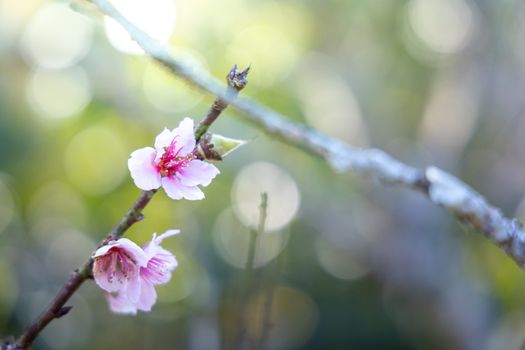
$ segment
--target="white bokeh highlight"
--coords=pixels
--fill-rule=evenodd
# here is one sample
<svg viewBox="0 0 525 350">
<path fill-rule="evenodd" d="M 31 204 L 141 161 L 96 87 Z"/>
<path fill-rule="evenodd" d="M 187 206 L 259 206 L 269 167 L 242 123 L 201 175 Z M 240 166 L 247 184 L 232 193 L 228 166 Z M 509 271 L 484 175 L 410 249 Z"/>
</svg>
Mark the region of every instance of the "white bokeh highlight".
<svg viewBox="0 0 525 350">
<path fill-rule="evenodd" d="M 175 5 L 173 0 L 111 0 L 111 2 L 120 13 L 155 40 L 162 44 L 166 44 L 174 31 L 176 19 L 176 12 Z M 112 46 L 118 50 L 125 53 L 137 55 L 145 54 L 144 52 L 130 37 L 128 33 L 113 19 L 106 17 L 104 21 L 105 31 L 108 39 Z"/>
<path fill-rule="evenodd" d="M 418 136 L 419 142 L 429 149 L 442 153 L 456 154 L 460 155 L 468 143 L 475 128 L 479 118 L 477 91 L 478 82 L 467 74 L 457 74 L 441 77 L 434 83 L 423 116 L 418 132 Z"/>
<path fill-rule="evenodd" d="M 246 268 L 250 242 L 250 230 L 238 221 L 231 209 L 227 209 L 218 216 L 213 229 L 213 240 L 215 248 L 223 260 L 229 264 L 237 268 L 242 269 Z M 287 243 L 288 236 L 286 232 L 264 233 L 257 237 L 256 248 L 254 259 L 254 267 L 261 267 L 268 263 L 278 256 Z"/>
<path fill-rule="evenodd" d="M 357 261 L 353 255 L 352 251 L 343 247 L 335 245 L 323 237 L 319 237 L 316 241 L 315 248 L 316 256 L 319 263 L 326 272 L 336 278 L 346 280 L 353 280 L 364 276 L 368 273 L 368 269 L 362 264 Z"/>
<path fill-rule="evenodd" d="M 252 228 L 257 227 L 259 216 L 259 206 L 261 198 L 261 193 L 266 192 L 268 195 L 268 201 L 266 227 L 266 231 L 275 231 L 280 229 L 289 224 L 296 215 L 300 205 L 300 194 L 296 183 L 292 177 L 282 169 L 276 165 L 266 162 L 257 162 L 248 165 L 241 169 L 235 180 L 232 189 L 232 207 L 239 220 L 245 225 Z"/>
<path fill-rule="evenodd" d="M 128 173 L 124 160 L 128 157 L 128 152 L 125 146 L 124 141 L 120 134 L 112 128 L 101 125 L 96 125 L 83 130 L 73 137 L 66 149 L 64 155 L 64 164 L 65 172 L 70 182 L 85 194 L 95 196 L 105 194 L 115 189 L 123 180 Z"/>
<path fill-rule="evenodd" d="M 465 0 L 412 0 L 408 5 L 408 22 L 417 39 L 429 49 L 440 54 L 452 54 L 457 52 L 464 48 L 473 34 L 475 19 L 472 4 Z"/>
<path fill-rule="evenodd" d="M 24 57 L 31 65 L 42 68 L 53 69 L 60 69 L 72 66 L 79 62 L 88 52 L 91 47 L 93 34 L 92 21 L 87 17 L 72 10 L 66 2 L 57 2 L 44 5 L 36 12 L 30 20 L 22 36 L 20 44 L 22 53 Z"/>
<path fill-rule="evenodd" d="M 297 94 L 308 123 L 316 129 L 329 135 L 338 138 L 356 146 L 365 147 L 369 145 L 368 131 L 363 119 L 361 109 L 357 99 L 348 81 L 344 80 L 335 70 L 330 69 L 331 62 L 319 55 L 305 62 L 299 71 L 297 79 Z"/>
</svg>

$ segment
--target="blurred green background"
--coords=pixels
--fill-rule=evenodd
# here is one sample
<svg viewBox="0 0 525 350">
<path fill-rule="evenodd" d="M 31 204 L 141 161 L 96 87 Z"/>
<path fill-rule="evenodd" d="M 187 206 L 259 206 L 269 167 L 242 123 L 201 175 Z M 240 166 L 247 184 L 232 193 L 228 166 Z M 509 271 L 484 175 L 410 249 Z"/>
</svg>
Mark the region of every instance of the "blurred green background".
<svg viewBox="0 0 525 350">
<path fill-rule="evenodd" d="M 152 312 L 133 317 L 110 314 L 101 291 L 90 281 L 71 300 L 72 313 L 50 325 L 37 340 L 34 349 L 231 349 L 242 332 L 245 342 L 260 338 L 264 312 L 271 311 L 265 347 L 275 349 L 522 349 L 525 337 L 525 283 L 522 271 L 496 247 L 415 192 L 378 186 L 373 179 L 333 174 L 323 162 L 270 138 L 243 122 L 234 110 L 227 110 L 212 130 L 231 137 L 247 139 L 251 142 L 218 164 L 222 174 L 205 190 L 205 201 L 172 201 L 160 192 L 144 212 L 146 219 L 132 227 L 127 236 L 141 244 L 168 228 L 181 228 L 182 234 L 164 244 L 177 255 L 180 265 L 169 284 L 158 288 L 159 300 Z M 122 12 L 163 43 L 168 43 L 173 54 L 223 78 L 234 63 L 252 67 L 247 88 L 241 92 L 293 118 L 358 147 L 378 147 L 419 168 L 433 163 L 466 180 L 509 215 L 525 219 L 525 2 L 517 0 L 412 0 L 408 1 L 320 0 L 114 0 Z M 214 99 L 175 79 L 141 55 L 116 26 L 86 5 L 80 5 L 83 14 L 72 10 L 67 2 L 0 0 L 0 338 L 18 334 L 43 308 L 74 268 L 81 264 L 139 194 L 129 176 L 126 161 L 132 150 L 152 144 L 155 135 L 164 127 L 174 128 L 185 115 L 200 121 Z M 261 237 L 256 254 L 256 270 L 247 277 L 244 270 L 250 226 L 257 221 L 260 192 L 269 192 L 268 232 Z M 268 309 L 268 290 L 272 290 L 272 307 Z"/>
</svg>

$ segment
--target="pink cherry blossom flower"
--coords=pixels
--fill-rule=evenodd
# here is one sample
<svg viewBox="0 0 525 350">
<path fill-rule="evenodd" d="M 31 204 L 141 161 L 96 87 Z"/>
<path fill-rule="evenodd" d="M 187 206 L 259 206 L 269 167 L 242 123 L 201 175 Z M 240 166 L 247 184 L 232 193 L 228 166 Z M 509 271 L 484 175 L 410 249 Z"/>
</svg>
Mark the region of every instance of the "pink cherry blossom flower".
<svg viewBox="0 0 525 350">
<path fill-rule="evenodd" d="M 215 166 L 195 158 L 195 150 L 196 143 L 194 132 L 193 119 L 185 118 L 178 127 L 170 131 L 166 128 L 156 137 L 154 147 L 147 147 L 136 150 L 131 155 L 128 161 L 128 168 L 137 187 L 143 190 L 149 190 L 156 189 L 162 186 L 169 197 L 176 200 L 184 198 L 191 200 L 198 200 L 203 199 L 204 195 L 198 185 L 205 186 L 209 185 L 212 180 L 220 172 Z"/>
<path fill-rule="evenodd" d="M 146 266 L 149 257 L 143 249 L 129 239 L 122 238 L 115 241 L 112 241 L 98 249 L 93 256 L 94 261 L 93 268 L 93 273 L 95 281 L 102 289 L 110 293 L 118 293 L 124 295 L 130 300 L 136 301 L 139 297 L 137 289 L 140 284 L 139 276 L 141 266 Z"/>
<path fill-rule="evenodd" d="M 163 239 L 179 233 L 181 231 L 175 230 L 170 230 L 157 237 L 154 233 L 152 240 L 142 248 L 147 258 L 146 263 L 140 267 L 138 278 L 138 282 L 128 287 L 137 289 L 133 292 L 127 291 L 119 291 L 116 293 L 108 293 L 107 298 L 111 310 L 116 313 L 129 314 L 136 314 L 138 310 L 143 311 L 150 311 L 157 298 L 157 294 L 154 286 L 167 283 L 171 278 L 171 273 L 178 265 L 174 255 L 170 252 L 159 245 Z"/>
</svg>

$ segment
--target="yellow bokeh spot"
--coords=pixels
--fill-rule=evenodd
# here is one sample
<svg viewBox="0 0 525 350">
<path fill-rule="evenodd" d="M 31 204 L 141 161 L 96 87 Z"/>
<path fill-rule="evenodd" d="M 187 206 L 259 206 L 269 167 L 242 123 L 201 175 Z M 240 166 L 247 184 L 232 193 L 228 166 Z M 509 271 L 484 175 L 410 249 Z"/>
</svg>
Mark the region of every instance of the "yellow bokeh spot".
<svg viewBox="0 0 525 350">
<path fill-rule="evenodd" d="M 72 139 L 65 152 L 64 163 L 66 173 L 70 181 L 84 193 L 90 195 L 101 195 L 109 192 L 119 185 L 127 171 L 126 163 L 128 155 L 125 150 L 124 143 L 119 133 L 105 126 L 100 125 L 96 125 L 80 132 Z"/>
</svg>

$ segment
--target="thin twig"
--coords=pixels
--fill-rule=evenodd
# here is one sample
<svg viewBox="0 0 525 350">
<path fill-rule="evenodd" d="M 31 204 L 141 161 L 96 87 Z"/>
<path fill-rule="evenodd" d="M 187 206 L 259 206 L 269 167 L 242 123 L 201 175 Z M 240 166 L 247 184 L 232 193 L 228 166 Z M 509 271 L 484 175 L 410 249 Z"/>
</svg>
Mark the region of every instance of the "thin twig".
<svg viewBox="0 0 525 350">
<path fill-rule="evenodd" d="M 386 184 L 393 184 L 422 192 L 434 203 L 450 210 L 462 220 L 468 222 L 491 241 L 502 248 L 521 268 L 525 265 L 525 233 L 520 223 L 515 219 L 510 219 L 504 216 L 499 208 L 492 206 L 481 195 L 459 179 L 435 167 L 431 167 L 421 170 L 403 163 L 379 149 L 361 149 L 355 148 L 337 139 L 333 138 L 294 122 L 267 107 L 245 98 L 232 99 L 215 79 L 208 74 L 170 56 L 167 50 L 119 13 L 107 0 L 92 0 L 102 12 L 116 20 L 151 58 L 163 65 L 170 71 L 195 86 L 220 98 L 242 112 L 244 118 L 265 132 L 279 138 L 284 142 L 302 149 L 322 158 L 337 172 L 352 171 L 368 178 L 375 178 Z"/>
<path fill-rule="evenodd" d="M 264 349 L 268 340 L 271 329 L 274 326 L 271 322 L 271 315 L 273 303 L 274 295 L 274 285 L 268 285 L 266 287 L 263 301 L 262 305 L 263 311 L 261 322 L 261 333 L 255 348 L 257 350 Z"/>
<path fill-rule="evenodd" d="M 219 97 L 217 97 L 208 112 L 206 118 L 202 120 L 196 128 L 195 135 L 198 141 L 207 131 L 210 125 L 217 119 L 224 109 L 228 106 L 229 103 Z M 227 77 L 228 88 L 226 93 L 228 94 L 229 98 L 236 98 L 238 94 L 247 84 L 247 76 L 251 67 L 247 67 L 244 71 L 238 71 L 236 64 L 228 74 Z"/>
<path fill-rule="evenodd" d="M 53 320 L 62 317 L 70 311 L 71 307 L 65 305 L 72 295 L 76 292 L 83 282 L 92 277 L 92 272 L 93 260 L 91 256 L 81 268 L 72 273 L 69 279 L 61 288 L 53 299 L 39 316 L 27 327 L 25 331 L 17 340 L 15 344 L 11 344 L 5 345 L 6 350 L 12 350 L 27 349 L 44 328 Z M 142 211 L 150 201 L 157 191 L 158 189 L 143 191 L 134 203 L 98 247 L 104 246 L 111 241 L 119 238 L 135 223 L 143 219 Z M 247 83 L 246 76 L 249 69 L 242 72 L 238 73 L 235 66 L 227 77 L 228 86 L 231 87 L 237 80 L 242 78 L 242 87 L 236 88 L 237 94 Z M 205 120 L 207 120 L 205 130 L 195 137 L 197 142 L 210 125 L 215 121 L 220 114 L 227 106 L 227 104 L 222 104 L 222 109 L 217 113 L 213 119 L 209 118 L 209 113 Z M 199 125 L 203 125 L 202 121 Z"/>
<path fill-rule="evenodd" d="M 272 327 L 271 321 L 271 314 L 273 302 L 274 292 L 274 288 L 273 281 L 270 282 L 273 282 L 266 286 L 265 292 L 262 303 L 261 333 L 259 338 L 254 348 L 256 350 L 264 348 L 268 338 L 270 331 Z M 264 208 L 261 204 L 261 215 L 259 223 L 259 231 L 261 234 L 265 232 L 265 227 L 267 208 L 268 197 L 266 193 L 263 194 Z M 274 272 L 271 266 L 276 265 L 278 262 L 280 266 L 280 264 L 282 257 L 278 257 L 277 262 L 270 266 L 270 270 L 268 271 L 271 275 L 271 278 L 275 277 Z"/>
<path fill-rule="evenodd" d="M 249 275 L 254 268 L 255 265 L 256 255 L 257 239 L 261 237 L 265 230 L 265 225 L 267 214 L 267 200 L 268 196 L 266 192 L 262 192 L 261 195 L 261 201 L 259 207 L 259 219 L 257 228 L 250 230 L 250 235 L 249 248 L 247 260 L 245 268 Z"/>
<path fill-rule="evenodd" d="M 266 192 L 262 192 L 264 193 L 261 193 L 261 199 L 260 208 L 259 206 L 260 212 L 259 219 L 257 231 L 259 236 L 261 236 L 265 231 L 266 222 L 267 218 L 268 196 Z"/>
<path fill-rule="evenodd" d="M 259 217 L 258 228 L 250 230 L 250 233 L 247 258 L 245 266 L 245 271 L 244 292 L 242 296 L 240 310 L 241 314 L 235 348 L 238 349 L 242 349 L 245 341 L 247 330 L 247 308 L 248 300 L 253 291 L 253 272 L 255 265 L 258 242 L 265 230 L 265 225 L 267 214 L 267 193 L 263 192 L 261 195 L 261 200 L 259 208 Z"/>
<path fill-rule="evenodd" d="M 69 311 L 71 307 L 64 306 L 66 303 L 82 284 L 86 280 L 90 278 L 93 264 L 93 259 L 90 257 L 79 270 L 73 272 L 68 281 L 61 288 L 54 298 L 39 316 L 31 323 L 23 334 L 17 339 L 16 343 L 12 349 L 24 349 L 28 348 L 43 329 L 53 320 L 59 318 Z M 142 219 L 142 211 L 149 202 L 157 190 L 143 191 L 136 201 L 121 219 L 119 223 L 114 227 L 101 244 L 100 246 L 106 245 L 109 241 L 118 239 L 135 223 Z"/>
</svg>

